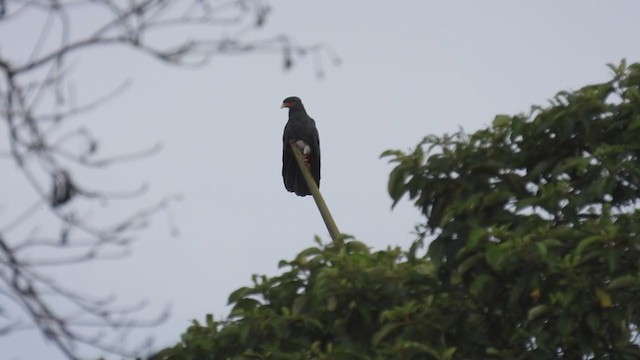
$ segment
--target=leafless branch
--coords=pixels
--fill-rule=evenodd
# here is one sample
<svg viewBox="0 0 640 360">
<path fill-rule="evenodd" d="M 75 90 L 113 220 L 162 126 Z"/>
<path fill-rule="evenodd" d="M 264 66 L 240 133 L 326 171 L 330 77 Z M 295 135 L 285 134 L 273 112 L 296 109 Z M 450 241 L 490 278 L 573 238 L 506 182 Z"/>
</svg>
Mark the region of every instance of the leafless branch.
<svg viewBox="0 0 640 360">
<path fill-rule="evenodd" d="M 6 129 L 7 146 L 0 150 L 0 161 L 12 160 L 36 196 L 10 215 L 0 214 L 0 337 L 19 330 L 37 329 L 70 359 L 80 358 L 83 349 L 92 348 L 131 358 L 141 349 L 124 349 L 117 340 L 109 341 L 106 332 L 125 334 L 127 329 L 157 325 L 168 316 L 167 311 L 148 321 L 135 318 L 145 303 L 128 306 L 117 305 L 113 296 L 95 298 L 63 286 L 60 280 L 47 275 L 46 269 L 61 266 L 75 266 L 92 261 L 119 258 L 129 253 L 135 233 L 146 227 L 150 218 L 160 212 L 166 213 L 171 232 L 177 233 L 170 207 L 173 199 L 165 199 L 109 225 L 91 218 L 82 204 L 136 198 L 146 189 L 146 184 L 131 191 L 119 192 L 90 189 L 75 176 L 79 169 L 107 168 L 112 165 L 153 156 L 161 149 L 159 145 L 137 152 L 108 157 L 102 156 L 95 136 L 84 125 L 70 130 L 67 119 L 86 117 L 90 112 L 123 92 L 130 85 L 128 81 L 102 97 L 89 102 L 77 103 L 72 63 L 77 55 L 96 47 L 118 46 L 176 66 L 200 66 L 209 62 L 213 56 L 268 52 L 282 56 L 284 69 L 290 69 L 298 59 L 312 55 L 320 75 L 324 57 L 337 64 L 340 59 L 325 45 L 302 45 L 285 35 L 261 35 L 271 7 L 261 0 L 0 0 L 0 117 Z M 4 52 L 3 42 L 13 26 L 27 21 L 38 26 L 37 36 L 28 44 L 30 52 L 22 57 Z M 37 215 L 44 211 L 59 224 L 60 231 L 39 235 Z M 93 29 L 77 32 L 73 26 L 88 13 L 95 18 Z M 165 34 L 171 33 L 176 40 L 168 43 Z M 22 229 L 35 226 L 25 237 Z"/>
</svg>

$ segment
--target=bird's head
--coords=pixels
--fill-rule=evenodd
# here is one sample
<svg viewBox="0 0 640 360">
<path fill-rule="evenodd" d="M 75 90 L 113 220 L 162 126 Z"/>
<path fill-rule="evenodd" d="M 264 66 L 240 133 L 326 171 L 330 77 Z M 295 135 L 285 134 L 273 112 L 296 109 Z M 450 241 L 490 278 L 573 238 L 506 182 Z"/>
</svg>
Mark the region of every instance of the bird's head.
<svg viewBox="0 0 640 360">
<path fill-rule="evenodd" d="M 304 110 L 304 107 L 299 97 L 289 97 L 285 99 L 284 98 L 281 108 L 288 108 L 291 110 Z"/>
</svg>

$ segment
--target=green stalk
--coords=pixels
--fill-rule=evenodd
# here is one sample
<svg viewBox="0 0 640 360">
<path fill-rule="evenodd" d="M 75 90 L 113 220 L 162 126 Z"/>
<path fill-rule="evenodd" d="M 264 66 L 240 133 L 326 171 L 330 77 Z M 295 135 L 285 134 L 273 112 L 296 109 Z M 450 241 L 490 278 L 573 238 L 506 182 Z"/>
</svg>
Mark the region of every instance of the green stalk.
<svg viewBox="0 0 640 360">
<path fill-rule="evenodd" d="M 310 190 L 331 237 L 335 245 L 341 245 L 342 241 L 341 234 L 324 200 L 304 158 L 295 142 L 291 142 L 290 145 L 299 167 L 300 168 L 306 183 Z"/>
</svg>

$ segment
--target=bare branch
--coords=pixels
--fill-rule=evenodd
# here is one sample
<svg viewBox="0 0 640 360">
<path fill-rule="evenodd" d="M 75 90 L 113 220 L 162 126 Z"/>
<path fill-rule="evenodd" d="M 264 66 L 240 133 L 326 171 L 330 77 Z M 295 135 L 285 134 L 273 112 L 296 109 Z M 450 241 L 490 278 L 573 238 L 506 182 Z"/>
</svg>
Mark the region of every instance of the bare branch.
<svg viewBox="0 0 640 360">
<path fill-rule="evenodd" d="M 135 152 L 113 156 L 102 156 L 98 142 L 87 127 L 70 128 L 68 119 L 86 117 L 91 111 L 124 92 L 129 85 L 129 80 L 97 100 L 76 103 L 73 62 L 77 55 L 99 47 L 118 46 L 175 66 L 201 66 L 208 63 L 213 56 L 272 53 L 283 57 L 285 69 L 290 69 L 298 59 L 311 55 L 320 74 L 324 55 L 337 64 L 337 56 L 326 47 L 301 45 L 285 35 L 257 35 L 262 31 L 270 13 L 270 6 L 263 0 L 74 0 L 0 0 L 0 50 L 7 25 L 29 21 L 39 26 L 37 37 L 24 43 L 30 50 L 23 59 L 0 51 L 0 121 L 6 125 L 8 146 L 0 150 L 0 159 L 12 159 L 37 199 L 31 198 L 7 219 L 0 218 L 0 336 L 19 330 L 36 329 L 70 359 L 79 359 L 83 351 L 92 348 L 130 358 L 140 353 L 140 348 L 126 349 L 116 336 L 129 329 L 156 325 L 168 316 L 167 310 L 149 320 L 140 320 L 136 317 L 146 304 L 142 302 L 127 306 L 116 305 L 116 296 L 92 297 L 65 286 L 46 272 L 49 267 L 78 266 L 90 261 L 118 259 L 128 254 L 136 232 L 147 227 L 150 218 L 161 212 L 166 214 L 170 233 L 178 233 L 170 206 L 177 198 L 169 198 L 125 216 L 115 223 L 105 224 L 100 216 L 92 217 L 86 206 L 113 200 L 134 199 L 148 189 L 145 184 L 131 191 L 117 192 L 89 188 L 76 179 L 78 170 L 103 169 L 122 162 L 144 159 L 161 151 L 160 144 Z M 79 33 L 73 26 L 89 10 L 96 20 L 92 29 Z M 58 230 L 41 235 L 34 225 L 41 221 L 39 215 L 55 220 Z M 19 231 L 34 226 L 31 232 Z"/>
</svg>

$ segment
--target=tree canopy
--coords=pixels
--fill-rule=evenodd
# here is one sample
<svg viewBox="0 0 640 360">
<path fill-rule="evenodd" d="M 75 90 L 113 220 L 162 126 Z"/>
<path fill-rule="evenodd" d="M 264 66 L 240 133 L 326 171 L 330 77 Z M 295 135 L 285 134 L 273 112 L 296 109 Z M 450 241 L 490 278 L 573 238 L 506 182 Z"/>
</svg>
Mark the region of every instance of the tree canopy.
<svg viewBox="0 0 640 360">
<path fill-rule="evenodd" d="M 383 153 L 395 166 L 390 175 L 388 189 L 394 205 L 406 195 L 426 217 L 418 227 L 418 238 L 409 249 L 392 248 L 373 252 L 366 244 L 347 237 L 343 245 L 321 244 L 301 251 L 295 259 L 281 262 L 282 274 L 272 277 L 254 275 L 252 285 L 238 289 L 228 297 L 232 310 L 226 319 L 216 320 L 209 314 L 204 323 L 194 321 L 177 345 L 154 356 L 159 359 L 388 359 L 635 359 L 639 358 L 638 329 L 640 322 L 640 217 L 637 210 L 640 198 L 640 64 L 611 66 L 613 80 L 557 94 L 547 106 L 533 106 L 529 114 L 497 115 L 491 126 L 475 132 L 426 137 L 410 152 L 394 150 Z"/>
</svg>

